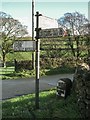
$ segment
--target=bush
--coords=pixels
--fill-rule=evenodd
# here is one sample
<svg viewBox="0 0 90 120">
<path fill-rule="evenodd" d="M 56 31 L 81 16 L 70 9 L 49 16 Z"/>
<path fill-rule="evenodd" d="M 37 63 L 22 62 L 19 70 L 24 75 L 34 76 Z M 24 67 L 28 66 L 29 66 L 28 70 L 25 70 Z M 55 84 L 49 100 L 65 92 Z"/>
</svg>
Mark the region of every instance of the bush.
<svg viewBox="0 0 90 120">
<path fill-rule="evenodd" d="M 16 61 L 16 68 L 17 70 L 21 70 L 23 69 L 26 70 L 24 69 L 31 70 L 32 68 L 32 61 L 30 59 L 29 61 L 27 60 L 25 61 Z"/>
</svg>

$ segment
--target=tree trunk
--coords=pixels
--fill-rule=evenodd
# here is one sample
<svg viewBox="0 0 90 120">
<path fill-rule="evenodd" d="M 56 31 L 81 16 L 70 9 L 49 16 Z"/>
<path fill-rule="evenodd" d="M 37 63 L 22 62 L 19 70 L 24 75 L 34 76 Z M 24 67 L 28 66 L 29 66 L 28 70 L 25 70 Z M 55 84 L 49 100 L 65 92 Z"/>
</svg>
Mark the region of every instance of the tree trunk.
<svg viewBox="0 0 90 120">
<path fill-rule="evenodd" d="M 73 44 L 71 38 L 69 36 L 69 44 L 71 48 L 73 56 L 75 57 L 75 52 Z"/>
<path fill-rule="evenodd" d="M 6 62 L 5 58 L 6 56 L 5 52 L 3 52 L 3 65 L 4 69 L 6 66 Z"/>
<path fill-rule="evenodd" d="M 77 54 L 76 58 L 77 56 L 77 62 L 80 55 L 79 42 L 79 36 L 77 37 L 75 37 L 76 44 L 77 48 L 77 52 L 76 50 Z"/>
</svg>

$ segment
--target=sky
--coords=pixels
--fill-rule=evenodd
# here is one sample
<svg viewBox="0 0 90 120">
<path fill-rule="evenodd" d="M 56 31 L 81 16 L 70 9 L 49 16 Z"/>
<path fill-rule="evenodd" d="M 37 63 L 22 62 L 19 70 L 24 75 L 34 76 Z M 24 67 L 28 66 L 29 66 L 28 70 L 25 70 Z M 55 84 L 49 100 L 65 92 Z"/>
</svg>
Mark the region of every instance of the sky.
<svg viewBox="0 0 90 120">
<path fill-rule="evenodd" d="M 56 19 L 58 19 L 64 15 L 64 13 L 69 12 L 73 12 L 77 11 L 83 14 L 88 18 L 88 0 L 71 0 L 73 1 L 69 0 L 70 1 L 66 0 L 61 1 L 63 0 L 34 0 L 35 2 L 35 12 L 38 11 L 43 15 L 49 17 Z M 28 26 L 28 30 L 30 35 L 31 35 L 32 21 L 32 3 L 31 5 L 32 0 L 12 0 L 14 1 L 10 0 L 1 0 L 0 5 L 0 11 L 6 12 L 6 13 L 10 14 L 13 18 L 17 19 L 24 25 Z"/>
</svg>

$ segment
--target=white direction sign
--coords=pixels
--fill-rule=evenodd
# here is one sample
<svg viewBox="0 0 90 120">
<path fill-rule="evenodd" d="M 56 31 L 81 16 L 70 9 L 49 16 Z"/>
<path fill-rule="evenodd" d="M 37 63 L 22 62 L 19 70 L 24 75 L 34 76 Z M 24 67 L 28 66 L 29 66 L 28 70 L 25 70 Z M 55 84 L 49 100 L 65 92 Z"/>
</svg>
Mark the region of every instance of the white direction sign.
<svg viewBox="0 0 90 120">
<path fill-rule="evenodd" d="M 36 42 L 35 41 L 23 40 L 18 40 L 14 42 L 13 47 L 14 51 L 35 51 L 36 49 Z"/>
<path fill-rule="evenodd" d="M 52 28 L 48 29 L 41 29 L 39 35 L 40 38 L 45 38 L 54 37 L 58 37 L 63 36 L 64 30 L 61 28 Z"/>
</svg>

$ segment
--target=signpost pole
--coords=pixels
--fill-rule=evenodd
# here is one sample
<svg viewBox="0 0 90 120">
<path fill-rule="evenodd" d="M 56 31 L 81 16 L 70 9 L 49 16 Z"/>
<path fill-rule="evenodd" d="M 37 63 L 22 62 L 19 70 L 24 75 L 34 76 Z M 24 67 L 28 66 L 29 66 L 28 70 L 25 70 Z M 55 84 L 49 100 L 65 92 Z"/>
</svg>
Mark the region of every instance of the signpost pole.
<svg viewBox="0 0 90 120">
<path fill-rule="evenodd" d="M 40 49 L 39 51 L 40 47 L 39 48 L 40 44 L 40 41 L 38 39 L 36 42 L 36 86 L 35 84 L 36 88 L 35 92 L 36 91 L 35 93 L 36 95 L 35 94 L 36 98 L 35 99 L 36 109 L 39 109 L 39 59 Z"/>
<path fill-rule="evenodd" d="M 34 41 L 34 0 L 32 0 L 32 41 Z M 35 52 L 32 52 L 32 69 L 35 69 Z"/>
<path fill-rule="evenodd" d="M 40 51 L 40 45 L 39 32 L 40 31 L 39 24 L 39 16 L 40 16 L 42 15 L 38 13 L 40 12 L 36 12 L 36 16 L 35 14 L 36 18 L 36 27 L 35 32 L 36 30 L 36 79 L 35 92 L 35 103 L 36 109 L 39 109 L 39 66 L 40 68 L 39 64 L 39 60 L 40 56 L 39 57 Z"/>
</svg>

